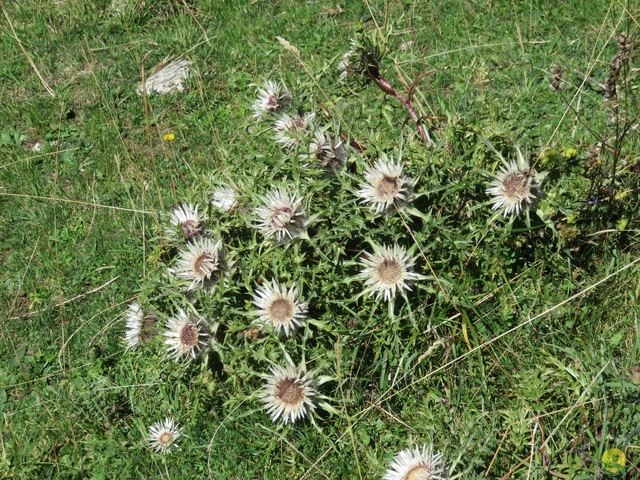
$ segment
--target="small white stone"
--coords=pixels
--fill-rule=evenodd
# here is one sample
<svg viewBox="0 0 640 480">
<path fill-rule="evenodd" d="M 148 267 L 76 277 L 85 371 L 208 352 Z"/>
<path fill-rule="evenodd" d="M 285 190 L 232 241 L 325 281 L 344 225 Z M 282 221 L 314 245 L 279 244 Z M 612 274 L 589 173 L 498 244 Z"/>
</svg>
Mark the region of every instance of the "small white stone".
<svg viewBox="0 0 640 480">
<path fill-rule="evenodd" d="M 153 93 L 164 94 L 176 91 L 184 91 L 182 80 L 187 79 L 190 74 L 189 66 L 192 62 L 183 58 L 167 65 L 147 78 L 145 83 L 138 86 L 136 92 L 141 95 L 146 85 L 146 94 L 150 95 Z"/>
</svg>

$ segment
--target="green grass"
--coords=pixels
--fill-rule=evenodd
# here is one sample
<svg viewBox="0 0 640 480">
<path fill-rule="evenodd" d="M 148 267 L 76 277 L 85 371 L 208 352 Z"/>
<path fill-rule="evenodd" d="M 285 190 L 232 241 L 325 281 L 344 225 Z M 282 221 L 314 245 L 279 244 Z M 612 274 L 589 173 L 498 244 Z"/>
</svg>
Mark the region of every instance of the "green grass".
<svg viewBox="0 0 640 480">
<path fill-rule="evenodd" d="M 639 173 L 636 88 L 638 2 L 564 2 L 550 9 L 545 2 L 314 2 L 129 0 L 118 15 L 109 1 L 4 2 L 0 38 L 0 210 L 0 307 L 5 313 L 0 332 L 0 478 L 275 478 L 381 478 L 397 452 L 427 443 L 442 452 L 449 478 L 636 478 L 640 475 L 638 385 L 633 368 L 639 365 Z M 251 119 L 257 87 L 270 78 L 284 83 L 294 92 L 292 111 L 315 112 L 321 124 L 350 142 L 348 167 L 332 176 L 310 167 L 275 145 L 268 123 Z M 192 202 L 207 211 L 207 230 L 222 238 L 234 265 L 211 294 L 185 295 L 167 272 L 177 248 L 162 238 L 167 216 L 179 204 Z M 125 312 L 132 300 L 157 313 L 160 333 L 169 317 L 191 304 L 211 325 L 214 348 L 196 361 L 172 362 L 160 336 L 132 351 L 125 349 Z M 281 364 L 287 356 L 332 379 L 318 387 L 336 412 L 318 407 L 312 418 L 286 426 L 272 422 L 257 398 L 270 364 Z M 385 47 L 381 72 L 400 93 L 425 71 L 414 92 L 413 105 L 427 121 L 436 145 L 426 149 L 401 104 L 372 85 L 362 88 L 338 83 L 337 63 L 360 31 Z M 417 257 L 415 270 L 427 277 L 393 307 L 362 295 L 360 256 L 373 243 L 404 245 Z M 313 322 L 290 338 L 265 333 L 255 341 L 241 338 L 253 319 L 252 293 L 263 280 L 299 285 Z M 542 197 L 530 211 L 530 220 L 496 217 L 485 188 L 500 165 L 499 155 L 512 160 L 518 147 L 545 177 Z M 310 237 L 285 245 L 270 245 L 253 226 L 253 208 L 273 185 L 294 184 L 305 197 Z M 406 175 L 416 180 L 413 210 L 385 216 L 372 215 L 356 196 L 365 168 L 383 152 L 402 160 Z M 194 62 L 184 93 L 138 97 L 135 87 L 160 61 L 181 56 Z M 621 31 L 630 34 L 634 48 L 618 83 L 620 120 L 608 122 L 603 90 Z M 149 427 L 169 416 L 183 427 L 179 450 L 165 456 L 152 452 L 146 439 Z M 242 192 L 242 209 L 221 215 L 209 205 L 213 189 L 232 183 Z M 605 472 L 600 458 L 610 448 L 622 449 L 628 456 L 624 472 Z M 565 89 L 554 93 L 548 87 L 551 64 L 564 68 Z M 600 141 L 609 146 L 597 161 L 589 163 L 588 150 Z M 282 36 L 300 51 L 299 59 L 274 37 Z"/>
</svg>

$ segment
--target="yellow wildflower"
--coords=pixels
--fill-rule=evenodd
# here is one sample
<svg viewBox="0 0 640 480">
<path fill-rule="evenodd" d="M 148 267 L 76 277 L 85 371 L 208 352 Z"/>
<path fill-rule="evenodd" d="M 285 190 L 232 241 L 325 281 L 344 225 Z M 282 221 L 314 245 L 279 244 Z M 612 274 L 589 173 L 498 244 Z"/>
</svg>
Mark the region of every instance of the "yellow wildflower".
<svg viewBox="0 0 640 480">
<path fill-rule="evenodd" d="M 613 448 L 605 451 L 602 457 L 602 465 L 607 472 L 613 473 L 617 473 L 624 468 L 626 461 L 626 457 L 624 452 L 618 449 Z"/>
</svg>

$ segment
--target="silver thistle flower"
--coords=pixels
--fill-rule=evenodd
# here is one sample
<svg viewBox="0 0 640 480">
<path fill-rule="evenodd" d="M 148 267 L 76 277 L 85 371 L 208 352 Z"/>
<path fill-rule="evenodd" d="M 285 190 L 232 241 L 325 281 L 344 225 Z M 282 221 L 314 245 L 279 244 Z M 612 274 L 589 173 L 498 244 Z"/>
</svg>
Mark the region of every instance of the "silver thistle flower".
<svg viewBox="0 0 640 480">
<path fill-rule="evenodd" d="M 173 419 L 165 418 L 164 422 L 157 422 L 149 428 L 149 433 L 147 439 L 156 452 L 165 454 L 178 447 L 175 441 L 182 433 L 179 426 Z"/>
<path fill-rule="evenodd" d="M 445 475 L 443 462 L 441 453 L 433 453 L 431 448 L 425 444 L 421 449 L 417 447 L 399 452 L 392 461 L 390 467 L 386 472 L 382 480 L 445 480 Z"/>
<path fill-rule="evenodd" d="M 194 359 L 206 343 L 209 336 L 204 323 L 202 319 L 193 316 L 180 308 L 176 317 L 170 318 L 167 323 L 167 331 L 163 334 L 166 338 L 165 343 L 168 347 L 169 354 L 177 361 L 183 357 L 191 356 Z"/>
<path fill-rule="evenodd" d="M 297 192 L 293 193 L 289 193 L 286 188 L 280 188 L 272 191 L 264 196 L 262 200 L 263 205 L 255 210 L 257 218 L 255 223 L 257 228 L 261 231 L 266 238 L 274 238 L 280 242 L 285 242 L 293 239 L 300 235 L 305 229 L 305 212 L 303 206 L 303 199 Z"/>
<path fill-rule="evenodd" d="M 280 420 L 283 424 L 292 423 L 307 416 L 316 408 L 315 399 L 317 393 L 313 375 L 302 367 L 282 366 L 273 366 L 267 380 L 267 385 L 260 394 L 266 410 L 273 422 Z"/>
<path fill-rule="evenodd" d="M 203 288 L 213 286 L 219 279 L 221 273 L 223 261 L 222 242 L 221 240 L 214 241 L 213 239 L 205 237 L 198 237 L 188 244 L 185 249 L 180 250 L 179 257 L 176 262 L 176 267 L 169 270 L 176 278 L 190 282 L 186 287 L 187 290 L 193 290 L 198 287 Z"/>
<path fill-rule="evenodd" d="M 194 237 L 201 233 L 204 229 L 204 222 L 208 219 L 205 215 L 199 212 L 199 206 L 196 204 L 182 204 L 170 214 L 169 221 L 171 228 L 166 229 L 167 237 L 171 240 L 175 240 Z"/>
<path fill-rule="evenodd" d="M 530 205 L 535 198 L 540 185 L 537 181 L 537 172 L 530 168 L 529 164 L 519 149 L 516 152 L 516 160 L 509 162 L 505 166 L 495 177 L 490 183 L 486 191 L 487 194 L 492 196 L 493 210 L 502 210 L 504 217 L 512 214 L 517 216 L 523 211 L 527 211 Z"/>
<path fill-rule="evenodd" d="M 263 88 L 258 89 L 258 97 L 253 105 L 254 112 L 253 117 L 260 121 L 264 116 L 280 112 L 290 104 L 292 99 L 292 94 L 281 84 L 270 80 L 266 81 Z"/>
<path fill-rule="evenodd" d="M 361 184 L 361 188 L 358 192 L 358 196 L 362 198 L 361 203 L 368 203 L 371 211 L 378 214 L 388 211 L 394 204 L 400 208 L 408 201 L 412 191 L 413 185 L 413 181 L 404 175 L 402 166 L 399 162 L 397 163 L 392 159 L 383 155 L 374 163 L 373 167 L 367 166 L 364 176 L 366 181 Z"/>
<path fill-rule="evenodd" d="M 293 148 L 298 145 L 307 140 L 314 128 L 315 113 L 307 113 L 301 116 L 299 115 L 292 115 L 284 114 L 274 122 L 275 140 L 285 148 Z"/>
<path fill-rule="evenodd" d="M 294 330 L 302 325 L 306 318 L 307 305 L 299 300 L 299 293 L 296 286 L 292 286 L 288 289 L 274 280 L 271 282 L 264 282 L 263 285 L 257 288 L 253 297 L 253 303 L 259 309 L 252 313 L 258 317 L 253 323 L 270 325 L 277 335 L 280 331 L 284 332 L 285 336 L 289 336 Z"/>
<path fill-rule="evenodd" d="M 424 276 L 412 271 L 416 258 L 409 255 L 403 247 L 396 245 L 389 247 L 372 244 L 373 250 L 372 254 L 364 252 L 360 260 L 364 268 L 356 278 L 364 280 L 365 286 L 363 293 L 369 296 L 375 295 L 378 300 L 384 298 L 387 302 L 391 302 L 397 293 L 411 290 L 409 283 L 413 281 L 424 279 Z"/>
</svg>

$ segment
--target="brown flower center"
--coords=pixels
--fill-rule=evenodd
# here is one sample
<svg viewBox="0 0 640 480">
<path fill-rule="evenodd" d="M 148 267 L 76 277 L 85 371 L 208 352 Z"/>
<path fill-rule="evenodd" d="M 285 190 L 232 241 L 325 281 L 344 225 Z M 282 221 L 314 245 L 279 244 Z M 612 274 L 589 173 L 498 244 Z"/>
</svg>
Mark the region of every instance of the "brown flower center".
<svg viewBox="0 0 640 480">
<path fill-rule="evenodd" d="M 191 220 L 187 220 L 182 223 L 181 228 L 182 232 L 185 237 L 192 237 L 199 233 L 200 229 L 197 221 Z"/>
<path fill-rule="evenodd" d="M 432 472 L 430 468 L 421 465 L 415 467 L 408 472 L 403 478 L 403 480 L 422 480 L 430 478 Z"/>
<path fill-rule="evenodd" d="M 294 306 L 290 300 L 286 298 L 279 298 L 273 301 L 269 307 L 269 314 L 277 323 L 281 324 L 285 324 L 293 318 L 294 314 Z"/>
<path fill-rule="evenodd" d="M 277 109 L 279 105 L 278 100 L 279 100 L 277 96 L 272 94 L 268 96 L 266 103 L 268 109 L 273 110 Z"/>
<path fill-rule="evenodd" d="M 216 268 L 217 261 L 213 256 L 208 253 L 202 253 L 196 260 L 193 267 L 195 271 L 199 276 L 203 277 L 208 278 Z"/>
<path fill-rule="evenodd" d="M 507 198 L 520 200 L 529 196 L 531 183 L 528 175 L 521 172 L 513 172 L 505 177 L 502 183 L 502 190 Z"/>
<path fill-rule="evenodd" d="M 376 191 L 378 195 L 382 198 L 387 199 L 391 199 L 395 198 L 400 191 L 400 183 L 397 177 L 384 176 L 378 183 L 376 187 Z"/>
<path fill-rule="evenodd" d="M 198 344 L 200 331 L 197 326 L 189 323 L 189 324 L 184 325 L 180 332 L 180 341 L 183 346 L 190 349 L 194 347 Z"/>
<path fill-rule="evenodd" d="M 395 284 L 400 281 L 403 277 L 403 270 L 402 266 L 399 262 L 394 259 L 384 259 L 376 268 L 376 272 L 380 281 L 383 283 L 390 285 Z"/>
<path fill-rule="evenodd" d="M 307 125 L 305 121 L 302 117 L 294 117 L 291 124 L 291 130 L 294 132 L 299 133 L 303 133 L 307 130 Z"/>
<path fill-rule="evenodd" d="M 276 229 L 286 229 L 289 224 L 290 224 L 293 217 L 293 210 L 288 207 L 279 207 L 272 212 L 270 220 L 271 225 Z"/>
<path fill-rule="evenodd" d="M 173 440 L 173 435 L 172 433 L 168 431 L 164 431 L 159 437 L 158 439 L 158 443 L 163 446 L 165 447 L 170 446 Z"/>
<path fill-rule="evenodd" d="M 304 390 L 300 385 L 298 379 L 286 378 L 279 383 L 276 395 L 278 399 L 279 399 L 284 403 L 291 406 L 297 405 L 305 399 Z"/>
</svg>

